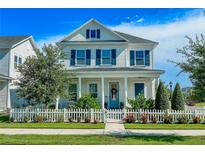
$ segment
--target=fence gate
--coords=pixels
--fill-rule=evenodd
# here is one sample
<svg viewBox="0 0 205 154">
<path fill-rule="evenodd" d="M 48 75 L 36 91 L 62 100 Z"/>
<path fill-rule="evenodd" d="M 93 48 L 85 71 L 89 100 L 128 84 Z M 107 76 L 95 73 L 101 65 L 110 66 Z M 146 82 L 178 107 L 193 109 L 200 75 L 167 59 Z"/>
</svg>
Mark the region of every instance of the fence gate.
<svg viewBox="0 0 205 154">
<path fill-rule="evenodd" d="M 119 109 L 109 109 L 105 111 L 105 116 L 106 122 L 122 122 L 124 117 L 124 113 L 123 110 Z"/>
</svg>

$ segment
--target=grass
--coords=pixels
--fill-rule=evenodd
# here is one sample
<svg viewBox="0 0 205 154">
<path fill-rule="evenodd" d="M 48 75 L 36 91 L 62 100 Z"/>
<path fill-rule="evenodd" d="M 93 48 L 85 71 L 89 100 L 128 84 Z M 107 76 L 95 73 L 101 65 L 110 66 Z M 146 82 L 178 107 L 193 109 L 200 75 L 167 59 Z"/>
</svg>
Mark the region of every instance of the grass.
<svg viewBox="0 0 205 154">
<path fill-rule="evenodd" d="M 158 144 L 162 145 L 175 144 L 175 145 L 182 144 L 182 145 L 186 144 L 190 145 L 194 144 L 196 145 L 200 144 L 201 145 L 205 145 L 205 137 L 201 136 L 148 136 L 116 136 L 94 135 L 0 135 L 0 144 L 9 145 L 9 144 L 36 145 L 55 145 L 53 144 L 60 145 L 112 145 L 149 145 Z"/>
<path fill-rule="evenodd" d="M 91 123 L 9 123 L 9 116 L 7 115 L 0 115 L 0 128 L 19 128 L 36 129 L 104 129 L 105 125 L 104 123 L 99 123 L 95 124 Z"/>
<path fill-rule="evenodd" d="M 195 106 L 200 107 L 205 107 L 205 102 L 200 102 L 202 103 L 196 103 Z"/>
<path fill-rule="evenodd" d="M 128 129 L 152 129 L 157 130 L 155 129 L 161 130 L 159 129 L 164 130 L 205 130 L 205 124 L 124 124 L 125 128 Z"/>
</svg>

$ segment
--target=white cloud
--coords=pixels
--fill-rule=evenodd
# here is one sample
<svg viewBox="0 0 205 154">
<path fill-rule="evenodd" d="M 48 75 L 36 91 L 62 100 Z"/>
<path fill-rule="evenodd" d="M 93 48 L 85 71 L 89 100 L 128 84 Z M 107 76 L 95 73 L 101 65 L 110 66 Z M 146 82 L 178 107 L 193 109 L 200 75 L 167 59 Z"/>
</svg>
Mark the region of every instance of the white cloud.
<svg viewBox="0 0 205 154">
<path fill-rule="evenodd" d="M 66 36 L 62 34 L 58 34 L 60 35 L 50 36 L 42 38 L 41 39 L 36 41 L 37 44 L 40 49 L 42 48 L 44 44 L 54 44 L 58 41 L 64 37 Z"/>
<path fill-rule="evenodd" d="M 138 23 L 139 23 L 144 21 L 144 18 L 141 18 L 136 21 Z"/>
<path fill-rule="evenodd" d="M 155 49 L 155 55 L 158 62 L 163 63 L 167 63 L 167 59 L 181 60 L 180 56 L 176 54 L 176 48 L 180 48 L 186 45 L 187 41 L 184 37 L 187 35 L 193 38 L 198 34 L 205 34 L 205 17 L 202 12 L 201 14 L 199 14 L 194 16 L 190 16 L 182 20 L 177 20 L 177 21 L 165 24 L 160 24 L 144 26 L 139 26 L 131 22 L 132 23 L 122 23 L 119 25 L 114 26 L 110 26 L 110 28 L 116 30 L 124 32 L 141 37 L 153 40 L 159 42 L 159 46 Z"/>
</svg>

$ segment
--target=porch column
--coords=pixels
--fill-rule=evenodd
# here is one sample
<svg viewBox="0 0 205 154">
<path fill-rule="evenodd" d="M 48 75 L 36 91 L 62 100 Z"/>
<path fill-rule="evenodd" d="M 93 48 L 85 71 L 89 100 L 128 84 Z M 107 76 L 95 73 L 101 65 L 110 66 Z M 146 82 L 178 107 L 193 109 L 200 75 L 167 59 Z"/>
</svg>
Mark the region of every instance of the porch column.
<svg viewBox="0 0 205 154">
<path fill-rule="evenodd" d="M 10 83 L 9 82 L 11 81 L 6 81 L 8 82 L 7 87 L 7 104 L 6 108 L 9 109 L 11 108 L 11 104 L 10 95 Z"/>
<path fill-rule="evenodd" d="M 101 77 L 101 95 L 102 99 L 101 97 L 102 101 L 101 99 L 102 103 L 102 109 L 104 109 L 104 100 L 105 102 L 104 97 L 105 99 L 104 92 L 104 77 Z"/>
<path fill-rule="evenodd" d="M 127 82 L 127 77 L 125 77 L 124 80 L 124 84 L 125 88 L 124 86 L 125 90 L 125 94 L 124 92 L 125 96 L 125 101 L 124 99 L 125 102 L 124 107 L 127 107 L 128 103 L 128 99 L 127 101 L 128 95 L 128 91 L 127 93 L 128 89 L 126 88 L 128 88 L 127 84 L 128 80 Z"/>
<path fill-rule="evenodd" d="M 59 97 L 57 97 L 55 107 L 56 110 L 58 110 L 59 101 Z"/>
<path fill-rule="evenodd" d="M 81 98 L 81 77 L 79 77 L 78 80 L 78 98 Z"/>
</svg>

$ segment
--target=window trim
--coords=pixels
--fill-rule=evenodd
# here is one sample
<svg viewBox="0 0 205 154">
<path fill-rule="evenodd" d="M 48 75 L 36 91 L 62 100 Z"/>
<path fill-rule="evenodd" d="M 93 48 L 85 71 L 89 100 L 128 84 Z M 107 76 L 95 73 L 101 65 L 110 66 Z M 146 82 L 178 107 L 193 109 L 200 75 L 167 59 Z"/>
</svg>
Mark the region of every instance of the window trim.
<svg viewBox="0 0 205 154">
<path fill-rule="evenodd" d="M 95 98 L 98 98 L 98 83 L 96 82 L 89 82 L 88 85 L 88 91 L 92 96 L 92 93 L 90 91 L 90 85 L 94 84 L 95 86 L 96 84 L 96 89 L 97 91 L 95 93 L 97 97 Z"/>
<path fill-rule="evenodd" d="M 111 56 L 112 52 L 111 54 L 112 50 L 111 52 L 112 49 L 104 48 L 102 49 L 101 50 L 101 65 L 103 66 L 110 65 L 108 66 L 112 65 L 112 54 Z M 103 64 L 103 50 L 109 50 L 110 55 L 109 59 L 110 57 L 110 61 L 109 62 L 111 63 L 107 64 Z"/>
<path fill-rule="evenodd" d="M 75 62 L 75 66 L 85 66 L 86 64 L 86 49 L 75 49 L 75 56 L 76 54 Z M 77 60 L 78 58 L 77 52 L 81 50 L 82 51 L 84 51 L 84 64 L 80 64 L 76 63 L 79 61 Z"/>
<path fill-rule="evenodd" d="M 141 48 L 137 49 L 129 49 L 129 51 L 134 51 L 134 65 L 130 65 L 130 62 L 129 64 L 132 68 L 133 66 L 146 67 L 150 67 L 148 66 L 146 66 L 145 57 L 145 51 L 148 50 L 150 51 L 149 53 L 150 55 L 149 54 L 150 58 L 149 60 L 150 62 L 150 66 L 151 66 L 151 50 L 146 48 Z M 138 51 L 143 51 L 144 63 L 143 65 L 136 65 L 136 52 Z M 130 56 L 129 57 L 129 62 L 130 60 Z M 128 53 L 130 54 L 130 52 Z"/>
<path fill-rule="evenodd" d="M 91 27 L 86 29 L 87 30 L 88 29 L 89 31 L 89 38 L 87 39 L 94 40 L 99 40 L 101 38 L 97 38 L 97 30 L 101 28 L 93 28 Z M 93 39 L 91 36 L 91 31 L 94 30 L 95 30 L 95 37 Z"/>
<path fill-rule="evenodd" d="M 19 54 L 14 54 L 13 58 L 14 58 L 13 60 L 14 64 L 13 62 L 14 66 L 13 64 L 15 70 L 17 70 L 19 65 L 23 64 L 23 60 L 22 56 L 18 55 Z M 19 59 L 21 59 L 21 63 L 19 63 Z M 17 58 L 17 61 L 15 61 L 15 57 Z"/>
</svg>

